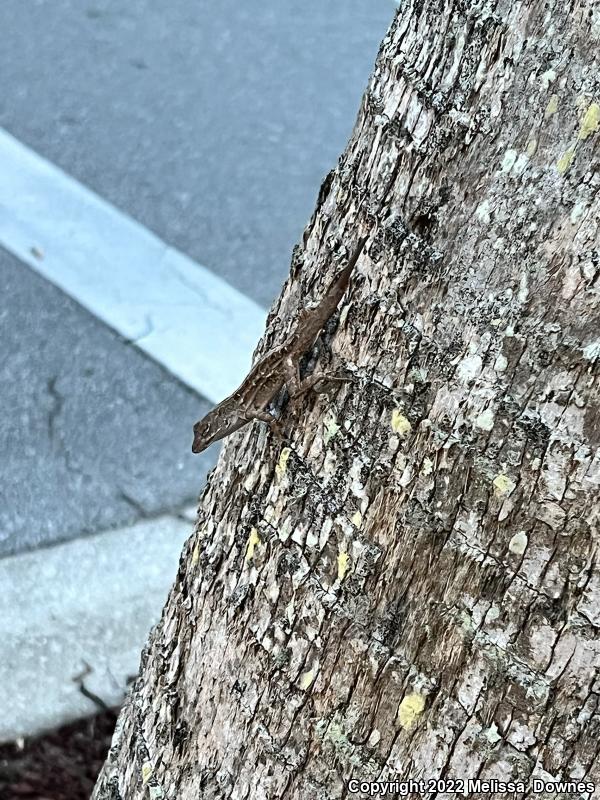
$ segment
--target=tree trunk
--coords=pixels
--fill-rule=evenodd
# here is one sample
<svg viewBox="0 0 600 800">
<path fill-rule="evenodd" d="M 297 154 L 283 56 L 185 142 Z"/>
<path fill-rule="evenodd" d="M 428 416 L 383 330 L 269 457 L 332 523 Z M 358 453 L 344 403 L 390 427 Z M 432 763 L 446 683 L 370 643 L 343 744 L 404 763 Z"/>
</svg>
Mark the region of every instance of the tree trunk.
<svg viewBox="0 0 600 800">
<path fill-rule="evenodd" d="M 424 780 L 406 788 L 410 797 L 445 796 L 462 787 L 473 797 L 502 796 L 502 786 L 467 783 L 469 779 L 515 781 L 515 797 L 533 797 L 534 780 L 599 782 L 600 571 L 598 565 L 599 438 L 599 235 L 598 159 L 600 11 L 590 3 L 443 1 L 403 3 L 384 41 L 349 144 L 337 167 L 324 182 L 313 217 L 294 256 L 290 278 L 272 314 L 259 352 L 283 340 L 307 294 L 316 299 L 339 264 L 328 255 L 340 240 L 350 251 L 361 230 L 370 232 L 341 311 L 327 328 L 317 362 L 343 361 L 354 374 L 353 381 L 282 407 L 286 447 L 258 421 L 229 438 L 201 500 L 196 529 L 187 545 L 161 622 L 153 632 L 93 797 L 115 798 L 339 798 L 366 794 L 357 781 Z M 589 787 L 559 787 L 554 796 L 589 796 Z"/>
</svg>

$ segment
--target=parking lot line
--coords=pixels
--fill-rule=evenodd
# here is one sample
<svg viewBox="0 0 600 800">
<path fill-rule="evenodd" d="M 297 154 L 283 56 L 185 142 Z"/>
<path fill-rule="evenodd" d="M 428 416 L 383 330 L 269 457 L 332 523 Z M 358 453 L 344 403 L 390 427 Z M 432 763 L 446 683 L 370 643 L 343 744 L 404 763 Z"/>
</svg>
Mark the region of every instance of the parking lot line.
<svg viewBox="0 0 600 800">
<path fill-rule="evenodd" d="M 171 374 L 214 403 L 233 391 L 249 367 L 252 352 L 263 331 L 266 313 L 260 306 L 206 268 L 191 260 L 0 128 L 0 244 L 166 368 Z"/>
</svg>

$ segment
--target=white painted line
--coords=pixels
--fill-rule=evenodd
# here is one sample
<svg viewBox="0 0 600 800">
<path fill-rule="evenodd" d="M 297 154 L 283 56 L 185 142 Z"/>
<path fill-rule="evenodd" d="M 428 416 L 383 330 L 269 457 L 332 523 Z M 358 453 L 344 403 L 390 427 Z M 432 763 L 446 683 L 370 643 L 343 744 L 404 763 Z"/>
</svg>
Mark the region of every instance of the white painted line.
<svg viewBox="0 0 600 800">
<path fill-rule="evenodd" d="M 83 685 L 110 706 L 122 702 L 128 677 L 137 675 L 141 650 L 151 627 L 157 622 L 175 576 L 183 542 L 192 532 L 193 524 L 169 515 L 129 527 L 71 541 L 56 546 L 6 558 L 0 561 L 0 742 L 12 741 L 19 737 L 31 736 L 81 717 L 96 713 L 98 709 L 82 693 L 75 679 L 90 666 Z"/>
<path fill-rule="evenodd" d="M 0 129 L 0 244 L 61 289 L 119 333 L 136 344 L 194 390 L 215 403 L 231 392 L 248 370 L 253 349 L 264 330 L 266 311 L 207 269 L 158 239 L 154 234 Z"/>
</svg>

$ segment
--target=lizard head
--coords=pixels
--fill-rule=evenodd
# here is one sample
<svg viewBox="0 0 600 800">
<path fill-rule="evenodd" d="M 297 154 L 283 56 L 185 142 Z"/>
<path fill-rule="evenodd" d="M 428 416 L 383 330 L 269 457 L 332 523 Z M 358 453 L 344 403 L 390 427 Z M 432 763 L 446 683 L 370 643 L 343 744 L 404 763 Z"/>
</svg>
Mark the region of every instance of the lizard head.
<svg viewBox="0 0 600 800">
<path fill-rule="evenodd" d="M 206 449 L 215 439 L 217 432 L 218 425 L 216 420 L 206 418 L 196 423 L 193 428 L 194 434 L 194 438 L 192 448 L 192 453 L 199 453 Z"/>
<path fill-rule="evenodd" d="M 194 439 L 192 447 L 192 453 L 199 453 L 209 447 L 212 443 L 217 441 L 243 426 L 247 421 L 243 416 L 236 412 L 238 405 L 237 397 L 233 396 L 223 401 L 198 422 L 194 426 Z"/>
</svg>

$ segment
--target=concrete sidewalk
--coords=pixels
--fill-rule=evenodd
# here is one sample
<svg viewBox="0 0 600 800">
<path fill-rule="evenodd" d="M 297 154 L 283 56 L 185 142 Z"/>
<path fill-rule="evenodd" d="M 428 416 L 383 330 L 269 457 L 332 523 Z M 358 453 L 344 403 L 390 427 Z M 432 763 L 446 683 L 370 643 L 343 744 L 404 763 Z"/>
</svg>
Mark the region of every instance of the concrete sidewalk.
<svg viewBox="0 0 600 800">
<path fill-rule="evenodd" d="M 109 706 L 122 702 L 129 680 L 138 673 L 140 653 L 152 626 L 157 622 L 175 576 L 182 545 L 192 531 L 193 509 L 186 509 L 179 515 L 166 515 L 123 528 L 0 560 L 0 743 L 32 736 L 65 723 L 98 712 L 98 707 L 81 692 L 81 679 L 85 688 Z"/>
</svg>

